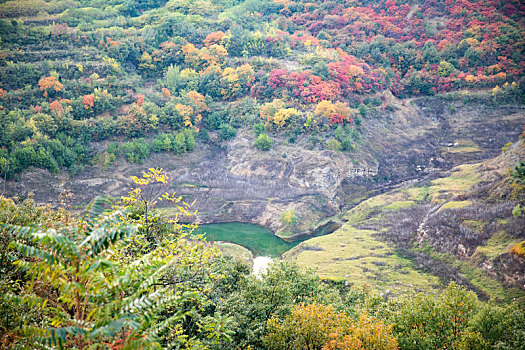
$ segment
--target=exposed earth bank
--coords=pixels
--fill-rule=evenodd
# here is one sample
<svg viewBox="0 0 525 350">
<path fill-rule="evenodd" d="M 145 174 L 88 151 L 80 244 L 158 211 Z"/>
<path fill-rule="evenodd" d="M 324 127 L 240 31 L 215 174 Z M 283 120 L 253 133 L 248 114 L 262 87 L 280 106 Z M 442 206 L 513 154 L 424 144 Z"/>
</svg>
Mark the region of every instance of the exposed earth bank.
<svg viewBox="0 0 525 350">
<path fill-rule="evenodd" d="M 436 98 L 413 100 L 399 100 L 387 95 L 393 111 L 364 118 L 362 125 L 362 138 L 355 151 L 347 152 L 315 149 L 309 149 L 307 140 L 299 137 L 296 144 L 289 144 L 284 137 L 274 136 L 275 144 L 268 152 L 259 151 L 253 146 L 254 136 L 251 130 L 240 129 L 234 141 L 202 144 L 192 153 L 176 156 L 169 154 L 154 154 L 142 164 L 130 164 L 121 159 L 109 168 L 96 166 L 87 167 L 77 175 L 63 174 L 53 175 L 43 170 L 26 171 L 17 181 L 8 181 L 5 194 L 25 197 L 32 191 L 36 202 L 56 203 L 61 192 L 68 189 L 73 193 L 72 205 L 84 205 L 97 195 L 121 196 L 132 187 L 129 177 L 151 167 L 163 167 L 173 179 L 169 188 L 190 201 L 197 200 L 194 209 L 198 210 L 198 220 L 205 223 L 235 221 L 256 223 L 269 227 L 283 237 L 310 234 L 322 227 L 331 230 L 337 227 L 326 220 L 374 193 L 380 193 L 408 180 L 420 179 L 439 171 L 450 169 L 455 165 L 487 159 L 498 154 L 505 143 L 517 140 L 525 122 L 525 110 L 519 106 L 499 106 L 471 102 L 467 103 Z M 300 222 L 287 226 L 281 222 L 281 214 L 292 208 Z"/>
</svg>

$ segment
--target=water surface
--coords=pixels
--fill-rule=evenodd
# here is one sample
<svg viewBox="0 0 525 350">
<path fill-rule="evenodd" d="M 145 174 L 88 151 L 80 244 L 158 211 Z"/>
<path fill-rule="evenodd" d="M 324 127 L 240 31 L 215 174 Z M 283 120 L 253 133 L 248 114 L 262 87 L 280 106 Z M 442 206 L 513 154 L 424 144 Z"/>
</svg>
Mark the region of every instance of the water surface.
<svg viewBox="0 0 525 350">
<path fill-rule="evenodd" d="M 288 243 L 274 235 L 272 231 L 265 227 L 253 224 L 233 222 L 234 223 L 225 223 L 209 224 L 203 225 L 198 228 L 197 233 L 202 234 L 204 233 L 208 241 L 226 241 L 240 245 L 250 250 L 256 256 L 280 257 L 283 253 L 297 245 L 299 242 Z"/>
</svg>

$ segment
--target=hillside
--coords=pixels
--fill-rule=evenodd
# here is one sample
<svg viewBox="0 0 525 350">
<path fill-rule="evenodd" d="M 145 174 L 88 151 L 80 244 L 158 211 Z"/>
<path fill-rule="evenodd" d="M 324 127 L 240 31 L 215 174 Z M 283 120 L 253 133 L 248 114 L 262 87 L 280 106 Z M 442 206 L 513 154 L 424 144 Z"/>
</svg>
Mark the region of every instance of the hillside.
<svg viewBox="0 0 525 350">
<path fill-rule="evenodd" d="M 525 3 L 517 0 L 69 0 L 1 0 L 0 5 L 0 349 L 269 349 L 340 349 L 411 350 L 524 349 L 525 338 Z"/>
<path fill-rule="evenodd" d="M 402 186 L 392 191 L 368 199 L 336 218 L 343 225 L 332 234 L 307 240 L 284 255 L 285 259 L 295 261 L 301 266 L 316 266 L 318 275 L 333 279 L 342 279 L 352 284 L 368 284 L 396 293 L 413 289 L 431 290 L 440 286 L 430 275 L 439 276 L 441 283 L 446 283 L 452 280 L 469 287 L 485 298 L 505 299 L 514 298 L 524 299 L 525 294 L 524 275 L 525 259 L 510 251 L 520 245 L 525 239 L 523 228 L 525 224 L 522 215 L 516 215 L 513 209 L 523 201 L 523 190 L 520 183 L 512 180 L 509 169 L 513 168 L 524 155 L 525 147 L 521 141 L 501 155 L 481 163 L 460 165 L 445 173 L 438 173 L 425 180 Z"/>
<path fill-rule="evenodd" d="M 246 1 L 158 1 L 140 2 L 55 1 L 51 2 L 26 0 L 0 3 L 1 28 L 0 99 L 1 110 L 0 175 L 7 183 L 3 194 L 25 197 L 31 192 L 39 203 L 56 203 L 60 193 L 72 191 L 72 205 L 81 208 L 102 192 L 118 198 L 130 188 L 129 177 L 151 167 L 165 167 L 174 180 L 171 187 L 183 196 L 196 199 L 202 222 L 237 221 L 260 223 L 286 235 L 311 234 L 320 221 L 366 198 L 370 192 L 496 154 L 505 143 L 516 139 L 523 124 L 523 33 L 525 8 L 518 2 L 415 2 L 409 5 L 391 1 L 357 4 L 349 3 L 254 0 Z M 291 228 L 280 225 L 280 215 L 293 209 L 303 224 Z"/>
<path fill-rule="evenodd" d="M 517 1 L 500 4 L 495 1 L 397 4 L 392 1 L 364 4 L 326 2 L 314 3 L 260 0 L 241 1 L 151 1 L 145 2 L 51 1 L 24 0 L 1 3 L 1 62 L 0 66 L 2 121 L 0 172 L 4 178 L 14 178 L 29 167 L 43 168 L 55 174 L 67 169 L 73 173 L 81 173 L 85 165 L 110 166 L 122 157 L 131 163 L 141 163 L 155 153 L 185 155 L 200 145 L 233 139 L 239 128 L 253 129 L 261 150 L 270 148 L 274 137 L 294 145 L 296 141 L 313 150 L 333 149 L 351 153 L 362 149 L 363 136 L 374 131 L 373 124 L 362 121 L 388 116 L 389 112 L 404 107 L 395 100 L 456 91 L 453 101 L 481 101 L 494 105 L 509 104 L 515 106 L 523 101 L 523 20 L 524 6 Z M 456 105 L 452 105 L 447 112 L 454 113 Z M 378 165 L 369 159 L 371 169 Z"/>
</svg>

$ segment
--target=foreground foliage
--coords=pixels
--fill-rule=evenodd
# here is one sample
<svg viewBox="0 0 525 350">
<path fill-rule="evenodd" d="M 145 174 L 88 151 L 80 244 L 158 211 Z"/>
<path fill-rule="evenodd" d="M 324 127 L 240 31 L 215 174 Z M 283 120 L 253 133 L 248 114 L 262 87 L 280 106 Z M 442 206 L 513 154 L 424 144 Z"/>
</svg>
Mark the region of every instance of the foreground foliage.
<svg viewBox="0 0 525 350">
<path fill-rule="evenodd" d="M 5 348 L 132 349 L 143 348 L 192 349 L 416 349 L 522 349 L 525 339 L 525 313 L 521 304 L 499 305 L 479 301 L 476 294 L 452 283 L 439 295 L 418 294 L 387 299 L 370 290 L 351 289 L 343 284 L 322 282 L 312 271 L 301 271 L 294 263 L 274 262 L 265 275 L 253 276 L 245 264 L 221 257 L 197 238 L 189 236 L 177 223 L 155 225 L 166 218 L 150 207 L 147 222 L 143 216 L 144 202 L 135 201 L 129 206 L 104 209 L 102 200 L 92 204 L 83 216 L 78 217 L 65 211 L 36 206 L 30 199 L 21 203 L 0 198 L 3 242 L 9 243 L 10 250 L 2 250 L 0 311 L 1 345 Z M 140 192 L 145 195 L 148 191 L 148 183 Z"/>
<path fill-rule="evenodd" d="M 184 311 L 169 312 L 170 307 L 195 300 L 199 294 L 176 288 L 184 282 L 170 280 L 166 271 L 182 266 L 191 254 L 197 254 L 196 250 L 187 247 L 180 237 L 163 246 L 135 259 L 132 263 L 120 264 L 117 255 L 109 250 L 115 248 L 116 243 L 137 233 L 139 226 L 125 221 L 130 208 L 109 212 L 101 212 L 96 202 L 77 224 L 45 230 L 24 226 L 5 226 L 14 238 L 11 244 L 24 258 L 14 263 L 24 272 L 28 283 L 23 287 L 21 295 L 10 297 L 15 304 L 38 307 L 44 322 L 41 326 L 31 326 L 23 329 L 24 334 L 30 335 L 35 345 L 66 347 L 76 346 L 81 348 L 94 343 L 107 342 L 112 343 L 117 339 L 130 348 L 145 346 L 158 348 L 157 335 L 174 323 L 183 319 Z M 161 310 L 165 317 L 159 319 Z"/>
</svg>

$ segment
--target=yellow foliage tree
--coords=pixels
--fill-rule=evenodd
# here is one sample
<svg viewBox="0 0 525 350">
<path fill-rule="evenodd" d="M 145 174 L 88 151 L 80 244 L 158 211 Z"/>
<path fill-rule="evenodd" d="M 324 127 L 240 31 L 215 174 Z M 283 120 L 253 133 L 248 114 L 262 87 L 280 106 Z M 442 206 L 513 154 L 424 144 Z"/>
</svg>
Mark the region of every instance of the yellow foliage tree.
<svg viewBox="0 0 525 350">
<path fill-rule="evenodd" d="M 155 69 L 155 64 L 154 66 L 153 61 L 151 56 L 148 52 L 144 52 L 141 57 L 139 65 L 139 69 L 146 71 L 150 71 Z"/>
<path fill-rule="evenodd" d="M 391 350 L 398 348 L 397 340 L 392 334 L 392 327 L 365 315 L 361 315 L 357 323 L 353 322 L 351 318 L 343 312 L 335 312 L 333 306 L 313 303 L 308 305 L 300 304 L 295 306 L 291 314 L 280 320 L 276 317 L 269 320 L 267 327 L 268 331 L 263 340 L 268 349 L 311 349 L 334 350 L 356 350 L 364 349 Z"/>
<path fill-rule="evenodd" d="M 192 107 L 179 103 L 177 103 L 174 108 L 183 118 L 185 126 L 190 127 L 194 126 L 193 125 L 191 121 L 191 115 L 192 117 L 194 111 Z"/>
<path fill-rule="evenodd" d="M 185 127 L 192 128 L 196 133 L 200 130 L 198 126 L 201 122 L 202 118 L 201 114 L 197 113 L 196 109 L 195 109 L 190 106 L 181 103 L 177 103 L 174 108 L 183 118 Z"/>
<path fill-rule="evenodd" d="M 351 115 L 352 113 L 350 107 L 346 104 L 342 102 L 338 102 L 334 103 L 328 100 L 324 100 L 319 102 L 314 111 L 315 115 L 320 116 L 324 116 L 322 117 L 328 118 L 333 122 L 335 117 L 339 116 L 343 118 L 348 121 L 351 121 Z"/>
<path fill-rule="evenodd" d="M 314 114 L 320 116 L 327 117 L 327 118 L 332 115 L 336 112 L 335 107 L 335 106 L 332 102 L 327 100 L 322 100 L 324 101 L 319 102 L 315 109 Z"/>
<path fill-rule="evenodd" d="M 286 108 L 285 104 L 282 100 L 278 99 L 274 99 L 272 102 L 266 103 L 263 105 L 260 111 L 260 115 L 263 119 L 267 121 L 266 125 L 268 126 L 272 123 L 283 128 L 289 118 L 298 114 L 300 112 L 294 108 Z"/>
<path fill-rule="evenodd" d="M 228 54 L 227 50 L 221 45 L 214 44 L 209 47 L 202 48 L 199 53 L 201 60 L 205 61 L 207 66 L 219 65 L 223 65 Z"/>
<path fill-rule="evenodd" d="M 272 102 L 266 103 L 262 106 L 260 112 L 260 117 L 267 121 L 265 125 L 270 126 L 272 123 L 280 127 L 284 126 L 288 118 L 298 113 L 297 109 L 290 108 L 286 108 L 285 104 L 282 100 L 278 99 L 274 99 Z"/>
<path fill-rule="evenodd" d="M 200 113 L 205 111 L 209 111 L 209 109 L 207 105 L 206 106 L 205 98 L 203 95 L 198 92 L 194 90 L 187 92 L 186 96 L 193 105 L 196 111 L 196 112 Z"/>
<path fill-rule="evenodd" d="M 287 108 L 285 109 L 279 109 L 275 115 L 273 116 L 273 120 L 272 120 L 274 124 L 280 127 L 284 127 L 284 126 L 286 122 L 289 118 L 298 114 L 297 110 L 293 108 Z"/>
<path fill-rule="evenodd" d="M 241 92 L 245 91 L 254 82 L 255 78 L 255 72 L 250 64 L 244 64 L 237 68 L 227 67 L 222 71 L 222 75 L 221 84 L 223 87 L 221 91 L 222 95 L 226 98 L 230 98 L 238 96 Z"/>
<path fill-rule="evenodd" d="M 348 76 L 355 81 L 360 81 L 364 73 L 363 69 L 359 66 L 355 65 L 351 65 L 348 70 Z"/>
</svg>

